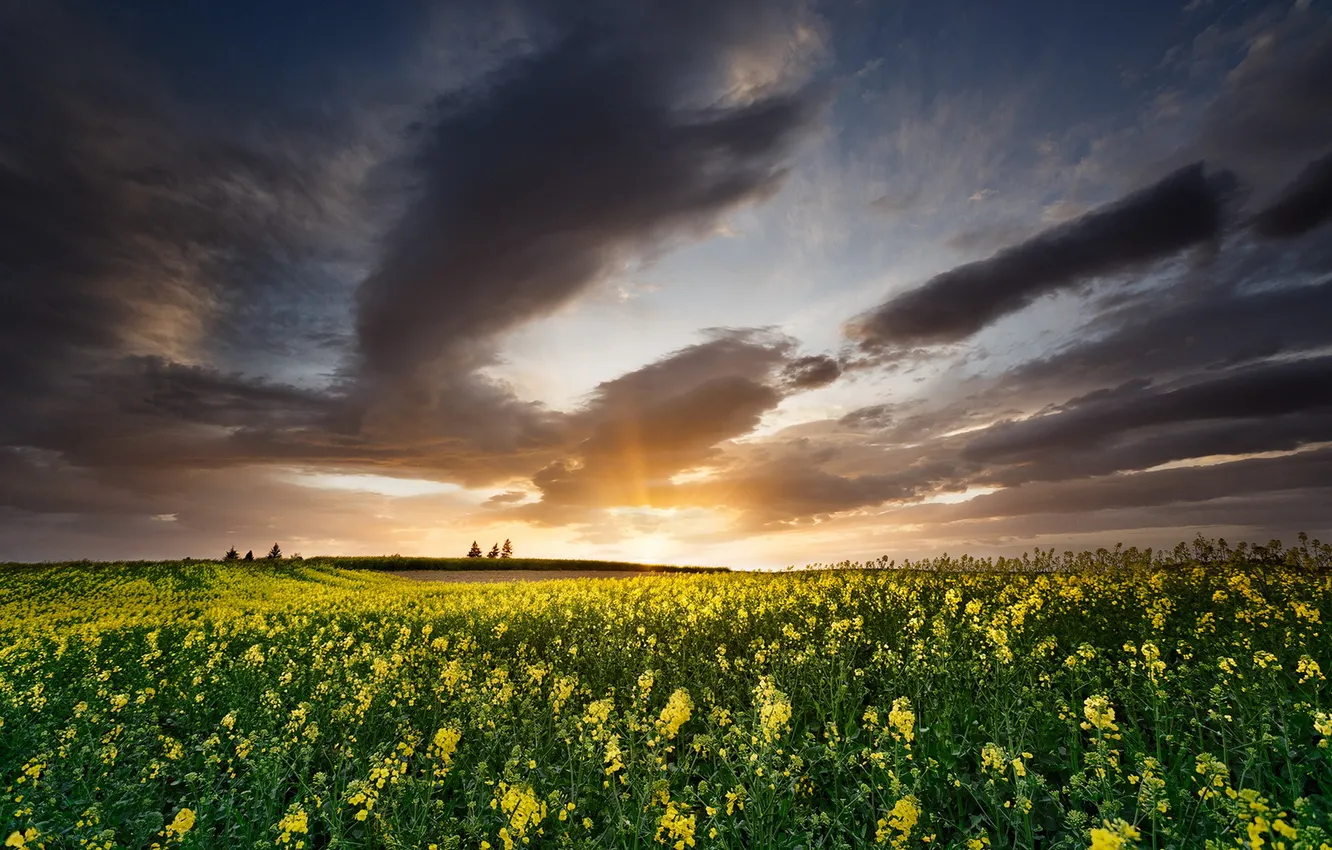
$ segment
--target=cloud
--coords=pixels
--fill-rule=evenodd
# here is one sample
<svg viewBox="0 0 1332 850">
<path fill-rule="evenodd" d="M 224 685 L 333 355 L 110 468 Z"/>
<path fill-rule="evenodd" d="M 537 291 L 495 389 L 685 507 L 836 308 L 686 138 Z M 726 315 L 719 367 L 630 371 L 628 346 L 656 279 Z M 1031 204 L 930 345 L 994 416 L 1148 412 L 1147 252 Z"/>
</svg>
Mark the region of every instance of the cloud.
<svg viewBox="0 0 1332 850">
<path fill-rule="evenodd" d="M 673 475 L 713 463 L 722 457 L 721 444 L 754 430 L 763 414 L 776 407 L 784 396 L 779 379 L 797 359 L 794 340 L 765 330 L 719 329 L 712 332 L 712 339 L 686 348 L 595 388 L 584 408 L 571 416 L 571 427 L 586 434 L 561 457 L 538 471 L 531 481 L 542 493 L 542 501 L 517 508 L 520 515 L 540 521 L 572 521 L 602 507 L 669 504 Z M 804 388 L 788 385 L 788 392 Z"/>
<path fill-rule="evenodd" d="M 298 108 L 255 116 L 229 102 L 192 101 L 179 93 L 168 70 L 130 49 L 114 36 L 48 7 L 8 7 L 0 16 L 0 71 L 10 82 L 0 94 L 0 107 L 11 120 L 0 138 L 0 356 L 6 361 L 0 395 L 15 394 L 10 408 L 61 391 L 69 376 L 102 368 L 118 357 L 153 357 L 184 363 L 279 371 L 297 361 L 307 374 L 336 367 L 338 354 L 315 338 L 332 338 L 343 319 L 336 295 L 369 242 L 359 188 L 376 155 L 354 101 L 326 109 L 318 122 Z"/>
<path fill-rule="evenodd" d="M 829 385 L 840 377 L 843 367 L 837 360 L 827 355 L 812 355 L 798 358 L 785 367 L 783 374 L 788 386 L 794 389 L 813 389 Z"/>
<path fill-rule="evenodd" d="M 720 508 L 736 514 L 736 525 L 743 530 L 794 528 L 843 512 L 893 501 L 911 500 L 932 492 L 956 471 L 950 463 L 927 460 L 886 473 L 843 475 L 821 468 L 828 457 L 801 451 L 784 452 L 772 459 L 729 469 L 711 478 L 682 485 L 671 496 L 680 504 Z"/>
<path fill-rule="evenodd" d="M 1202 157 L 1236 172 L 1261 201 L 1277 191 L 1294 176 L 1294 171 L 1327 151 L 1332 141 L 1332 23 L 1320 12 L 1294 9 L 1283 19 L 1254 36 L 1250 45 L 1258 45 L 1229 76 L 1225 90 L 1209 105 L 1199 136 L 1181 155 Z"/>
<path fill-rule="evenodd" d="M 633 14 L 605 21 L 588 31 L 576 30 L 514 61 L 474 87 L 441 99 L 415 160 L 420 186 L 418 196 L 386 240 L 386 252 L 358 292 L 357 340 L 365 374 L 372 380 L 404 380 L 437 367 L 457 375 L 490 361 L 496 335 L 566 305 L 618 265 L 680 239 L 706 236 L 728 210 L 771 196 L 783 179 L 785 154 L 816 113 L 814 96 L 804 90 L 762 93 L 738 103 L 690 104 L 681 88 L 707 50 L 737 49 L 716 34 L 724 13 L 682 6 L 678 14 L 654 6 L 643 21 Z"/>
<path fill-rule="evenodd" d="M 1277 458 L 1255 458 L 1211 465 L 1174 468 L 1127 475 L 1099 476 L 1064 482 L 1033 483 L 977 497 L 941 513 L 952 519 L 1011 517 L 1041 513 L 1073 513 L 1203 502 L 1258 493 L 1325 487 L 1332 478 L 1332 450 L 1324 449 L 1297 453 Z"/>
<path fill-rule="evenodd" d="M 1332 329 L 1322 318 L 1332 307 L 1332 279 L 1306 285 L 1286 285 L 1257 289 L 1284 263 L 1282 258 L 1263 251 L 1253 251 L 1254 268 L 1239 273 L 1216 290 L 1151 292 L 1100 315 L 1078 330 L 1068 345 L 1014 367 L 999 392 L 1010 396 L 1023 387 L 1048 384 L 1064 386 L 1103 386 L 1149 375 L 1159 379 L 1175 378 L 1206 369 L 1239 364 L 1316 349 L 1332 343 Z M 1287 268 L 1296 279 L 1325 265 L 1329 258 L 1315 255 Z"/>
<path fill-rule="evenodd" d="M 963 455 L 980 461 L 1053 454 L 1062 448 L 1086 449 L 1134 430 L 1185 422 L 1220 420 L 1267 419 L 1297 413 L 1332 410 L 1332 357 L 1318 357 L 1287 362 L 1267 363 L 1171 388 L 1157 388 L 1142 380 L 1074 399 L 1057 411 L 1022 420 L 994 425 L 972 438 Z"/>
<path fill-rule="evenodd" d="M 1332 152 L 1308 165 L 1283 192 L 1276 201 L 1255 215 L 1252 224 L 1255 233 L 1265 238 L 1274 239 L 1291 238 L 1302 234 L 1322 224 L 1332 217 Z"/>
<path fill-rule="evenodd" d="M 852 321 L 847 332 L 866 351 L 901 348 L 923 343 L 945 343 L 963 340 L 1004 315 L 1020 310 L 1040 296 L 1079 284 L 1091 277 L 1122 271 L 1217 236 L 1221 227 L 1225 180 L 1205 174 L 1201 163 L 1182 168 L 1151 186 L 1065 224 L 1043 232 L 988 259 L 961 266 L 938 275 L 919 288 L 896 297 Z"/>
</svg>

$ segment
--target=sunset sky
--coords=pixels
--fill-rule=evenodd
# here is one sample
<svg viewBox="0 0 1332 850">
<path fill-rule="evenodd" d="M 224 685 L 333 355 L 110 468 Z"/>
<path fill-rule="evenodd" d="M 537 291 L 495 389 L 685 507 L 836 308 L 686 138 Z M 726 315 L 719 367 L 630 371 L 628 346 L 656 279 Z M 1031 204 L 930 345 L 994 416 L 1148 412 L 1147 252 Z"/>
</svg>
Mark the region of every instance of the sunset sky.
<svg viewBox="0 0 1332 850">
<path fill-rule="evenodd" d="M 1332 11 L 1329 1 L 1129 0 L 1110 1 L 511 0 L 498 2 L 88 2 L 0 3 L 0 560 L 215 557 L 231 545 L 261 554 L 276 540 L 287 553 L 455 555 L 511 537 L 518 555 L 769 566 L 872 557 L 1168 544 L 1202 534 L 1257 542 L 1332 534 Z"/>
</svg>

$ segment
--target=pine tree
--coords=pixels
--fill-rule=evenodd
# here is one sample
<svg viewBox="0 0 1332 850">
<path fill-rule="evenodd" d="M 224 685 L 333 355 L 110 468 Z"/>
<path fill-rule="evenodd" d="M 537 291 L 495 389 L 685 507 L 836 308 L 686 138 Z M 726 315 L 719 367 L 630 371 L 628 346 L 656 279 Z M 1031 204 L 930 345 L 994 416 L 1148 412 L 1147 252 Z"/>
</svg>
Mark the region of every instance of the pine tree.
<svg viewBox="0 0 1332 850">
<path fill-rule="evenodd" d="M 266 557 L 272 560 L 276 560 L 282 558 L 282 553 L 278 544 L 275 542 Z"/>
<path fill-rule="evenodd" d="M 489 552 L 486 557 L 493 559 L 500 557 L 500 548 L 498 543 L 495 543 L 492 548 Z"/>
<path fill-rule="evenodd" d="M 503 558 L 512 558 L 513 550 L 510 540 L 506 539 L 501 550 L 500 557 Z"/>
<path fill-rule="evenodd" d="M 247 550 L 247 552 L 243 559 L 243 560 L 248 561 L 253 561 L 254 559 L 252 550 Z"/>
<path fill-rule="evenodd" d="M 223 558 L 224 561 L 233 561 L 239 559 L 239 554 L 233 545 L 228 549 Z"/>
<path fill-rule="evenodd" d="M 478 558 L 482 557 L 482 553 L 476 541 L 474 540 L 466 557 L 473 558 Z"/>
</svg>

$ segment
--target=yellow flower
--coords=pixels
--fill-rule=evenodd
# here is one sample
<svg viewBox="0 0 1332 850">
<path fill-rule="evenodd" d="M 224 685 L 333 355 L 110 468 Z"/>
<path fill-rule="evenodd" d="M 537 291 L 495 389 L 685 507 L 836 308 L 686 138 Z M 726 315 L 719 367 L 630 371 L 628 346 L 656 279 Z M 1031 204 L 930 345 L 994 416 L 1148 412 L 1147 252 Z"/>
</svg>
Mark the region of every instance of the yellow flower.
<svg viewBox="0 0 1332 850">
<path fill-rule="evenodd" d="M 899 738 L 909 743 L 914 740 L 915 715 L 910 700 L 906 697 L 901 697 L 894 700 L 888 716 L 888 724 L 894 731 L 894 737 Z"/>
<path fill-rule="evenodd" d="M 1003 772 L 1005 763 L 1005 755 L 1002 749 L 993 743 L 988 743 L 983 746 L 981 753 L 981 765 L 983 770 L 993 770 L 996 772 Z"/>
<path fill-rule="evenodd" d="M 682 850 L 686 847 L 695 847 L 695 836 L 696 817 L 692 815 L 686 815 L 677 807 L 676 803 L 672 802 L 666 805 L 665 811 L 661 817 L 655 837 L 658 842 L 672 844 L 674 850 Z"/>
<path fill-rule="evenodd" d="M 624 765 L 622 759 L 623 753 L 619 745 L 619 735 L 611 735 L 606 742 L 604 753 L 605 771 L 605 775 L 612 775 L 622 769 Z"/>
<path fill-rule="evenodd" d="M 169 838 L 173 836 L 177 837 L 181 836 L 192 829 L 196 822 L 196 816 L 193 810 L 189 808 L 182 808 L 177 813 L 171 823 L 167 826 L 165 830 Z"/>
<path fill-rule="evenodd" d="M 786 694 L 776 688 L 768 677 L 762 677 L 755 693 L 758 703 L 760 727 L 765 740 L 771 742 L 777 739 L 788 727 L 792 712 L 792 707 Z"/>
<path fill-rule="evenodd" d="M 690 718 L 693 706 L 689 693 L 686 689 L 680 688 L 673 692 L 666 705 L 661 711 L 657 725 L 658 732 L 668 739 L 673 739 L 683 724 Z"/>
<path fill-rule="evenodd" d="M 1128 842 L 1135 842 L 1140 836 L 1139 831 L 1131 825 L 1120 819 L 1113 821 L 1103 821 L 1103 828 L 1095 828 L 1090 831 L 1090 837 L 1091 841 L 1089 850 L 1122 850 L 1127 846 L 1134 846 Z"/>
<path fill-rule="evenodd" d="M 308 834 L 308 817 L 304 809 L 296 809 L 287 813 L 277 824 L 277 828 L 280 832 L 278 842 L 282 844 L 290 843 L 293 835 Z M 299 839 L 296 843 L 297 848 L 303 846 L 304 842 Z"/>
<path fill-rule="evenodd" d="M 1323 739 L 1319 742 L 1318 746 L 1326 749 L 1329 745 L 1329 738 L 1332 738 L 1332 714 L 1323 711 L 1319 711 L 1314 714 L 1313 723 L 1315 731 L 1322 735 Z"/>
<path fill-rule="evenodd" d="M 1115 712 L 1108 699 L 1105 695 L 1095 695 L 1084 699 L 1084 714 L 1088 721 L 1081 724 L 1083 729 L 1089 729 L 1094 728 L 1102 732 L 1113 732 L 1118 731 L 1118 726 L 1113 722 L 1115 718 Z"/>
<path fill-rule="evenodd" d="M 506 849 L 512 850 L 515 838 L 524 843 L 529 843 L 528 832 L 535 832 L 548 812 L 547 804 L 538 799 L 530 786 L 510 785 L 501 781 L 499 788 L 500 794 L 498 801 L 499 808 L 508 818 L 507 826 L 501 829 L 498 834 Z"/>
<path fill-rule="evenodd" d="M 434 756 L 446 765 L 453 761 L 453 754 L 458 748 L 458 743 L 462 738 L 462 732 L 448 727 L 442 727 L 434 733 L 433 750 Z"/>
</svg>

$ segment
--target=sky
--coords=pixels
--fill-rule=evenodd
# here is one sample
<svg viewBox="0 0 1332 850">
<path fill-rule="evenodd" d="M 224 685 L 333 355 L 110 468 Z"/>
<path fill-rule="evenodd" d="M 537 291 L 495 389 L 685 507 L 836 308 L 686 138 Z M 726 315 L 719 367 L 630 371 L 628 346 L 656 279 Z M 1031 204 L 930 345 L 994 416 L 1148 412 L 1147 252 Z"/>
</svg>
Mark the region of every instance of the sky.
<svg viewBox="0 0 1332 850">
<path fill-rule="evenodd" d="M 26 3 L 0 3 L 0 557 L 5 560 L 217 557 L 229 546 L 258 553 L 456 555 L 509 538 L 518 556 L 603 558 L 757 568 L 869 558 L 1172 544 L 1198 535 L 1259 543 L 1332 533 L 1332 3 L 1206 0 L 1089 2 L 956 0 L 567 0 Z"/>
</svg>

